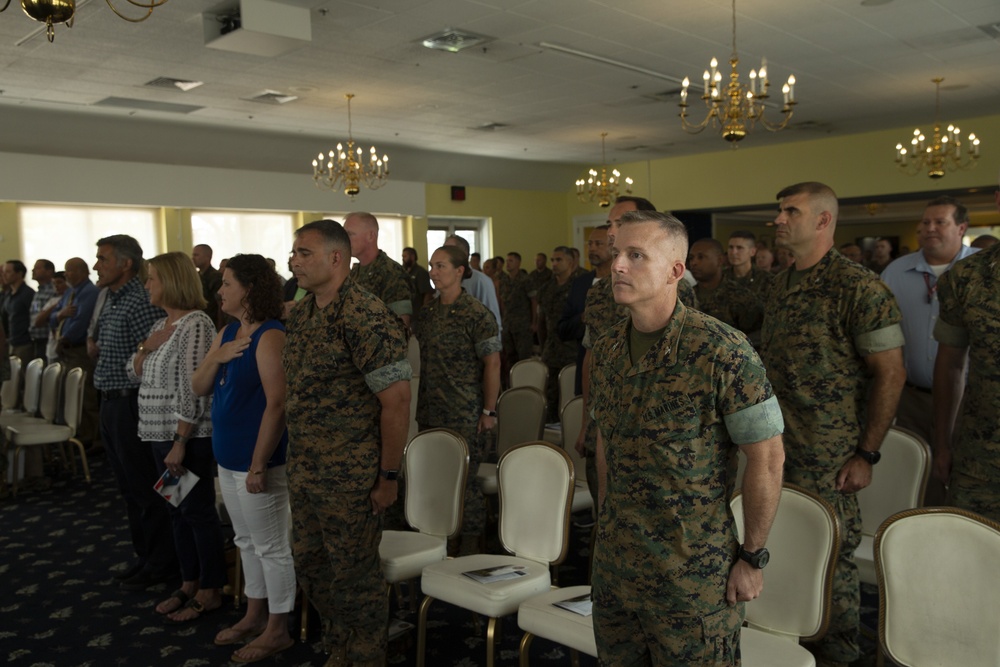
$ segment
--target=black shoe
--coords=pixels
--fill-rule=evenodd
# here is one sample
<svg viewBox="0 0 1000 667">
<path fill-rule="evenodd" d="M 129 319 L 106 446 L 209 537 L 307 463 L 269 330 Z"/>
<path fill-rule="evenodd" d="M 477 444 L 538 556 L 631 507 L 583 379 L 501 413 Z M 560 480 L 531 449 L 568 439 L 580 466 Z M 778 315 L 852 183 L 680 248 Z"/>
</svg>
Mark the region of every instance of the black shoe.
<svg viewBox="0 0 1000 667">
<path fill-rule="evenodd" d="M 153 586 L 171 581 L 175 578 L 174 575 L 156 575 L 144 569 L 131 577 L 121 582 L 119 587 L 125 591 L 136 592 L 143 591 Z"/>
<path fill-rule="evenodd" d="M 113 575 L 115 580 L 122 581 L 130 579 L 143 570 L 145 563 L 141 561 L 137 561 L 123 571 L 117 572 Z"/>
</svg>

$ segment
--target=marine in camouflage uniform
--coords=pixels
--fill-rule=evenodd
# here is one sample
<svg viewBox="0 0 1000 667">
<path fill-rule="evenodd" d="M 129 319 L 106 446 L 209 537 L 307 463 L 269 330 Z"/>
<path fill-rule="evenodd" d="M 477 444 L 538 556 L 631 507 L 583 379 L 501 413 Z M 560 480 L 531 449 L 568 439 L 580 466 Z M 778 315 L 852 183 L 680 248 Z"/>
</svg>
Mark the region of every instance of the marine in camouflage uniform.
<svg viewBox="0 0 1000 667">
<path fill-rule="evenodd" d="M 729 503 L 736 477 L 738 444 L 753 461 L 752 483 L 746 489 L 748 507 L 757 493 L 774 494 L 773 512 L 780 480 L 782 416 L 760 359 L 741 333 L 677 301 L 664 329 L 646 334 L 636 331 L 630 318 L 619 322 L 594 344 L 591 390 L 594 421 L 599 425 L 607 468 L 606 496 L 600 513 L 593 565 L 594 625 L 599 657 L 606 665 L 738 665 L 740 627 L 744 617 L 744 603 L 728 604 L 727 586 L 734 585 L 733 601 L 744 600 L 737 575 L 739 544 Z M 757 513 L 747 515 L 748 539 L 757 526 Z M 618 237 L 624 239 L 633 225 L 625 217 Z M 646 236 L 649 225 L 633 233 Z"/>
<path fill-rule="evenodd" d="M 785 422 L 785 481 L 817 493 L 836 508 L 841 522 L 842 543 L 834 577 L 831 617 L 828 633 L 817 648 L 825 660 L 846 664 L 858 659 L 860 585 L 853 556 L 861 538 L 862 523 L 856 493 L 838 489 L 838 476 L 853 475 L 864 468 L 870 482 L 871 466 L 858 456 L 857 449 L 877 450 L 892 419 L 905 378 L 901 350 L 904 343 L 900 312 L 891 291 L 873 273 L 845 258 L 833 248 L 832 238 L 836 212 L 836 196 L 823 184 L 801 184 L 782 191 L 816 187 L 821 189 L 811 196 L 809 189 L 779 195 L 782 210 L 776 221 L 777 242 L 809 245 L 809 259 L 796 255 L 796 265 L 806 264 L 819 252 L 819 258 L 803 270 L 787 269 L 777 275 L 766 309 L 760 348 L 770 381 L 781 405 Z M 816 220 L 825 221 L 822 232 L 815 232 Z M 803 242 L 800 237 L 808 232 L 817 236 Z"/>
<path fill-rule="evenodd" d="M 944 427 L 937 429 L 935 441 L 935 474 L 947 483 L 947 463 L 938 464 L 940 460 L 951 461 L 950 488 L 950 503 L 1000 522 L 1000 353 L 1000 245 L 995 245 L 955 264 L 939 281 L 940 315 L 935 325 L 934 336 L 939 343 L 938 365 L 935 369 L 935 414 L 948 417 L 936 420 Z M 953 421 L 960 403 L 962 411 L 961 424 L 953 455 L 949 456 Z M 947 381 L 948 390 L 944 397 L 938 394 L 942 379 Z M 965 388 L 965 363 L 968 354 L 968 384 Z M 949 375 L 941 375 L 943 361 Z"/>
<path fill-rule="evenodd" d="M 389 446 L 382 431 L 388 419 L 402 418 L 402 441 L 408 415 L 390 415 L 381 398 L 402 385 L 408 402 L 411 368 L 406 358 L 407 342 L 402 323 L 378 298 L 357 286 L 348 276 L 344 266 L 344 280 L 332 302 L 319 309 L 314 292 L 307 295 L 289 315 L 283 360 L 288 386 L 286 407 L 289 436 L 287 471 L 293 524 L 293 549 L 297 577 L 310 601 L 322 615 L 325 645 L 333 652 L 327 665 L 384 666 L 387 639 L 388 600 L 379 554 L 383 515 L 373 513 L 374 489 L 379 486 L 382 450 Z M 300 275 L 294 256 L 293 271 Z M 306 284 L 306 276 L 299 276 L 300 283 Z M 296 232 L 302 237 L 308 226 Z"/>
<path fill-rule="evenodd" d="M 759 268 L 755 265 L 753 265 L 750 272 L 744 276 L 740 277 L 735 275 L 731 266 L 727 266 L 723 268 L 723 280 L 733 282 L 738 284 L 745 288 L 749 289 L 762 304 L 766 302 L 774 279 L 774 274 Z"/>
<path fill-rule="evenodd" d="M 409 276 L 403 267 L 388 256 L 383 250 L 379 250 L 375 260 L 364 266 L 358 263 L 351 269 L 351 277 L 358 285 L 375 295 L 385 303 L 391 311 L 400 316 L 412 316 L 413 312 L 412 301 L 412 295 L 409 285 Z"/>
<path fill-rule="evenodd" d="M 518 361 L 530 358 L 532 354 L 531 315 L 531 299 L 530 294 L 532 290 L 531 280 L 526 272 L 520 270 L 508 278 L 510 287 L 506 297 L 502 299 L 505 326 L 502 333 L 504 350 L 507 356 L 508 365 L 512 365 Z"/>
<path fill-rule="evenodd" d="M 710 289 L 705 285 L 699 284 L 694 287 L 694 293 L 697 300 L 699 310 L 741 331 L 752 340 L 757 339 L 763 320 L 763 304 L 750 290 L 737 283 L 723 279 L 716 288 Z"/>
<path fill-rule="evenodd" d="M 558 333 L 558 323 L 564 311 L 573 279 L 583 271 L 570 273 L 564 283 L 559 284 L 555 276 L 543 286 L 538 297 L 541 321 L 545 328 L 545 337 L 541 352 L 542 361 L 547 365 L 549 371 L 546 385 L 547 423 L 559 421 L 559 391 L 558 374 L 565 365 L 576 363 L 576 340 L 562 341 Z"/>
<path fill-rule="evenodd" d="M 419 312 L 413 323 L 414 334 L 420 344 L 421 372 L 416 418 L 420 430 L 443 427 L 454 430 L 465 439 L 469 450 L 469 473 L 466 484 L 462 530 L 463 535 L 482 535 L 484 528 L 484 501 L 476 473 L 484 457 L 485 442 L 483 434 L 476 432 L 484 405 L 484 361 L 491 355 L 498 355 L 502 349 L 496 319 L 489 310 L 464 290 L 453 304 L 442 304 L 439 296 Z M 489 404 L 495 405 L 496 395 Z"/>
</svg>

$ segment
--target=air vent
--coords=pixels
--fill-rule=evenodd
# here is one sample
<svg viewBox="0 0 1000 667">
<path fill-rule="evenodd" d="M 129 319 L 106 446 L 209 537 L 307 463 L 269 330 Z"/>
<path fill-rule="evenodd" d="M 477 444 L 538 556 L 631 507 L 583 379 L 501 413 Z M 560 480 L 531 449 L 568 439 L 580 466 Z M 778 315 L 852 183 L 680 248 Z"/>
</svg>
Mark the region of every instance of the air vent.
<svg viewBox="0 0 1000 667">
<path fill-rule="evenodd" d="M 150 87 L 173 89 L 179 89 L 186 92 L 203 85 L 201 81 L 182 80 L 168 77 L 157 77 L 143 85 Z"/>
<path fill-rule="evenodd" d="M 93 106 L 125 108 L 128 109 L 171 113 L 188 114 L 202 109 L 205 107 L 193 105 L 159 102 L 129 98 L 109 97 L 95 102 Z"/>
<path fill-rule="evenodd" d="M 258 103 L 274 105 L 282 105 L 297 100 L 298 97 L 285 94 L 277 91 L 270 90 L 266 90 L 250 97 L 242 98 L 246 101 L 250 101 Z"/>
<path fill-rule="evenodd" d="M 480 125 L 467 128 L 475 131 L 490 132 L 509 127 L 509 125 L 507 124 L 495 122 L 488 122 Z"/>
<path fill-rule="evenodd" d="M 441 50 L 456 53 L 465 49 L 491 42 L 493 38 L 479 34 L 448 28 L 441 32 L 422 39 L 423 46 L 430 49 Z"/>
</svg>

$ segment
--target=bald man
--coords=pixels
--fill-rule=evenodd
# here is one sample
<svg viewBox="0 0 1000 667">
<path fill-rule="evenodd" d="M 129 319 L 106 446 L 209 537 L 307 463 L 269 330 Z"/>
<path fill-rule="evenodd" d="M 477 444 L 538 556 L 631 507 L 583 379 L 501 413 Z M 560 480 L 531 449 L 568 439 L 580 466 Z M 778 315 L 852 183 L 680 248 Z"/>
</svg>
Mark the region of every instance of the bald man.
<svg viewBox="0 0 1000 667">
<path fill-rule="evenodd" d="M 408 328 L 413 311 L 408 275 L 405 269 L 378 247 L 378 238 L 379 226 L 376 217 L 366 212 L 353 212 L 346 217 L 343 226 L 351 241 L 351 255 L 358 259 L 358 264 L 351 269 L 351 277 L 359 285 L 376 296 L 393 312 L 400 317 Z"/>
</svg>

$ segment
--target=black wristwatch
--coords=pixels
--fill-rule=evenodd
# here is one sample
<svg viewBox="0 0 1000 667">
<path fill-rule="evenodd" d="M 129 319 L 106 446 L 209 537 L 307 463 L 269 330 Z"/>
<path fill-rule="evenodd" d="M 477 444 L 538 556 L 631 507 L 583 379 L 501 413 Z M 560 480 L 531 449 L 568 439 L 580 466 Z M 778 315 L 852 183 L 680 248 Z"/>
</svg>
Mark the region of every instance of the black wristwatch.
<svg viewBox="0 0 1000 667">
<path fill-rule="evenodd" d="M 769 552 L 766 548 L 762 548 L 754 552 L 747 552 L 742 544 L 739 550 L 739 557 L 753 566 L 758 569 L 762 569 L 769 563 Z"/>
<path fill-rule="evenodd" d="M 380 468 L 379 474 L 388 481 L 394 481 L 398 480 L 399 474 L 399 469 L 388 469 L 390 470 Z"/>
<path fill-rule="evenodd" d="M 863 458 L 871 465 L 877 464 L 881 458 L 881 453 L 878 451 L 868 451 L 859 446 L 858 446 L 855 453 Z"/>
</svg>

